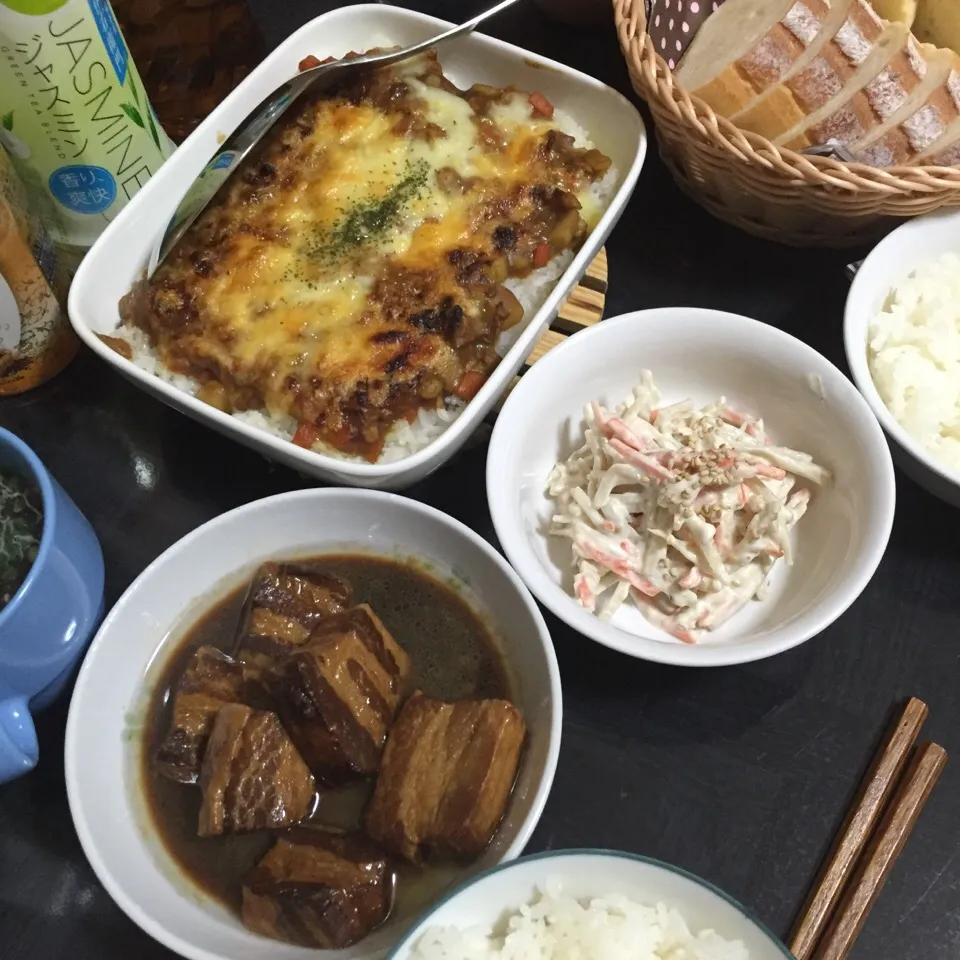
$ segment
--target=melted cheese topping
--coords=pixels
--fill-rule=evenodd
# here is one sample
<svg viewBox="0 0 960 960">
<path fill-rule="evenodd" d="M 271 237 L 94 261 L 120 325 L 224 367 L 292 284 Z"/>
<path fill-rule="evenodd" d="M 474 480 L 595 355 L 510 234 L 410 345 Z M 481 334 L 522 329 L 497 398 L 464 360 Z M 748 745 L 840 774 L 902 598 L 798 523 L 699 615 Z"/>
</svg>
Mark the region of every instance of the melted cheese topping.
<svg viewBox="0 0 960 960">
<path fill-rule="evenodd" d="M 405 85 L 405 114 L 360 100 L 337 98 L 315 100 L 297 130 L 290 130 L 264 156 L 278 176 L 266 189 L 249 180 L 233 184 L 224 201 L 203 216 L 153 282 L 174 285 L 181 279 L 199 316 L 198 330 L 171 330 L 165 322 L 152 325 L 165 361 L 174 356 L 193 373 L 199 367 L 252 392 L 252 402 L 311 421 L 322 414 L 323 403 L 303 409 L 303 384 L 333 384 L 342 397 L 383 380 L 392 358 L 398 358 L 398 320 L 371 298 L 387 262 L 392 270 L 430 272 L 429 306 L 451 297 L 469 317 L 478 314 L 484 303 L 468 298 L 448 262 L 450 251 L 477 245 L 479 230 L 489 237 L 498 223 L 517 223 L 517 213 L 478 220 L 478 206 L 510 200 L 514 210 L 533 210 L 529 196 L 516 200 L 534 182 L 576 195 L 588 227 L 593 227 L 599 214 L 582 171 L 538 161 L 538 149 L 557 122 L 534 114 L 526 94 L 512 93 L 489 105 L 487 120 L 479 120 L 466 97 L 425 82 L 424 62 L 420 58 L 393 67 L 396 81 Z M 439 335 L 420 336 L 408 359 L 446 379 L 456 360 L 455 347 Z M 441 188 L 437 176 L 446 169 L 471 185 L 465 192 Z M 398 126 L 398 118 L 409 120 L 412 103 L 415 123 L 434 129 L 434 135 L 420 135 Z M 198 276 L 195 264 L 215 248 L 214 268 Z M 480 129 L 486 124 L 502 143 L 492 150 Z M 403 337 L 409 337 L 409 317 L 402 317 Z"/>
</svg>

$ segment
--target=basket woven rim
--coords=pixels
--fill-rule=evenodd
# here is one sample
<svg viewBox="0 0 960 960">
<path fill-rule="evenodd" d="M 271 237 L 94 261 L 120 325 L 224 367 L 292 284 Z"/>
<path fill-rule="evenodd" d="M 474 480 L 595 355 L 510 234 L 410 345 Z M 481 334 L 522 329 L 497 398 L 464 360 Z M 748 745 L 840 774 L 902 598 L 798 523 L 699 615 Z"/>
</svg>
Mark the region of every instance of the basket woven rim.
<svg viewBox="0 0 960 960">
<path fill-rule="evenodd" d="M 683 89 L 675 80 L 672 71 L 657 51 L 646 29 L 645 0 L 613 0 L 616 30 L 631 73 L 644 86 L 643 98 L 651 99 L 691 127 L 714 146 L 797 182 L 812 182 L 848 192 L 868 190 L 874 193 L 893 195 L 960 191 L 960 168 L 948 166 L 906 166 L 876 167 L 860 162 L 847 162 L 828 157 L 813 156 L 777 146 L 762 136 L 739 129 L 729 120 L 717 114 L 707 103 Z"/>
</svg>

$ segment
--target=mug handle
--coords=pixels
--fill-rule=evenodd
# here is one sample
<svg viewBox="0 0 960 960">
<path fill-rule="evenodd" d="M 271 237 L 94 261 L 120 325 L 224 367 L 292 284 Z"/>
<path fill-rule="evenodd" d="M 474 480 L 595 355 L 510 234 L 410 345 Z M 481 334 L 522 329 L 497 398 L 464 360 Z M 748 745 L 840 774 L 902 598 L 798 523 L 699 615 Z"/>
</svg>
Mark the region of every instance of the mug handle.
<svg viewBox="0 0 960 960">
<path fill-rule="evenodd" d="M 38 763 L 39 749 L 35 728 L 27 704 L 26 698 L 15 697 L 0 703 L 0 783 L 4 783 L 30 771 Z"/>
</svg>

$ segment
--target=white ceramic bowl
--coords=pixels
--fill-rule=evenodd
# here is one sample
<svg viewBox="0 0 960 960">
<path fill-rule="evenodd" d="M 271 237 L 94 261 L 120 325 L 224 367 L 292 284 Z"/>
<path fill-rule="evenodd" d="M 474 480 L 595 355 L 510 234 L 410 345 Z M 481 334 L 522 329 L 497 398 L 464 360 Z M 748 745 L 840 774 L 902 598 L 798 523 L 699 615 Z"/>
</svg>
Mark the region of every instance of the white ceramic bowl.
<svg viewBox="0 0 960 960">
<path fill-rule="evenodd" d="M 504 914 L 532 900 L 547 881 L 554 878 L 562 884 L 563 893 L 579 899 L 620 895 L 648 904 L 662 903 L 681 912 L 693 933 L 711 928 L 726 940 L 742 940 L 752 960 L 792 960 L 791 954 L 763 925 L 734 900 L 712 885 L 678 868 L 641 856 L 605 850 L 560 850 L 529 856 L 495 868 L 461 886 L 424 917 L 391 952 L 389 960 L 408 960 L 426 929 L 433 926 L 473 927 L 492 927 Z"/>
<path fill-rule="evenodd" d="M 610 234 L 634 188 L 646 151 L 646 133 L 637 109 L 616 90 L 571 68 L 487 36 L 474 34 L 443 47 L 440 55 L 446 74 L 463 89 L 478 81 L 541 91 L 586 128 L 598 147 L 611 157 L 619 172 L 615 195 L 598 224 L 546 300 L 480 391 L 457 419 L 439 438 L 412 456 L 386 465 L 344 460 L 300 448 L 219 411 L 146 372 L 105 345 L 96 334 L 111 334 L 119 324 L 118 301 L 143 273 L 155 236 L 167 225 L 176 202 L 216 150 L 224 131 L 232 131 L 262 99 L 295 72 L 297 63 L 306 55 L 340 56 L 353 49 L 363 50 L 380 37 L 405 46 L 434 36 L 451 24 L 413 11 L 385 5 L 363 4 L 338 9 L 312 20 L 282 43 L 218 106 L 112 222 L 84 260 L 70 289 L 69 313 L 76 332 L 95 353 L 142 389 L 191 417 L 248 446 L 303 473 L 342 484 L 391 489 L 406 487 L 435 470 L 459 449 L 507 387 L 547 325 Z"/>
<path fill-rule="evenodd" d="M 577 631 L 607 646 L 636 657 L 673 664 L 711 666 L 756 660 L 790 649 L 823 630 L 853 602 L 872 577 L 888 542 L 895 505 L 894 473 L 887 444 L 866 403 L 840 371 L 809 346 L 769 325 L 735 315 L 697 308 L 670 308 L 635 312 L 607 321 L 575 335 L 537 362 L 513 390 L 496 422 L 487 462 L 488 499 L 497 534 L 510 561 L 539 600 Z M 628 397 L 645 367 L 651 370 L 665 403 L 689 398 L 701 405 L 725 396 L 734 407 L 762 416 L 773 440 L 807 452 L 835 474 L 834 484 L 815 494 L 809 510 L 794 532 L 795 563 L 775 566 L 767 599 L 750 605 L 696 645 L 683 644 L 652 627 L 635 606 L 625 605 L 608 624 L 581 608 L 569 591 L 574 573 L 568 540 L 545 536 L 553 508 L 543 485 L 555 461 L 569 455 L 582 441 L 582 413 L 592 398 L 614 407 Z"/>
<path fill-rule="evenodd" d="M 482 613 L 505 641 L 504 650 L 529 731 L 528 745 L 507 814 L 491 845 L 475 866 L 476 871 L 519 855 L 538 821 L 552 784 L 560 743 L 562 706 L 559 675 L 550 636 L 534 601 L 510 567 L 485 541 L 458 522 L 429 507 L 386 493 L 330 489 L 299 491 L 251 503 L 208 522 L 175 544 L 143 572 L 109 614 L 91 647 L 78 678 L 69 713 L 65 749 L 66 781 L 71 812 L 83 849 L 102 883 L 121 908 L 144 930 L 171 949 L 193 960 L 288 960 L 317 956 L 316 952 L 267 940 L 247 931 L 237 918 L 186 879 L 155 836 L 138 784 L 142 728 L 149 690 L 180 635 L 202 612 L 250 576 L 260 561 L 335 552 L 362 552 L 424 559 Z M 381 957 L 414 918 L 391 921 L 352 949 L 326 953 L 337 960 L 371 960 Z"/>
<path fill-rule="evenodd" d="M 867 344 L 869 326 L 892 288 L 920 265 L 948 252 L 960 255 L 960 212 L 947 210 L 908 221 L 892 232 L 872 250 L 856 273 L 847 298 L 844 320 L 844 338 L 847 361 L 854 380 L 882 426 L 893 442 L 893 451 L 897 464 L 912 478 L 931 493 L 954 506 L 960 506 L 960 475 L 938 461 L 897 422 L 878 393 L 868 365 Z"/>
</svg>

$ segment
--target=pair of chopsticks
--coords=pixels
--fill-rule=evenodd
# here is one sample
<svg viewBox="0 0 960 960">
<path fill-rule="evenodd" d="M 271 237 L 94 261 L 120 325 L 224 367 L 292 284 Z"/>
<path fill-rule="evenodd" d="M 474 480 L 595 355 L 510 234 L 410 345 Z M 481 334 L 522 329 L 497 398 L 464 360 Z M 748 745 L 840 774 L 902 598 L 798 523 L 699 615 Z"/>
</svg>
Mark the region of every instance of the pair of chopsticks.
<svg viewBox="0 0 960 960">
<path fill-rule="evenodd" d="M 921 726 L 929 713 L 926 703 L 912 697 L 879 749 L 791 935 L 791 950 L 798 960 L 842 960 L 847 957 L 945 765 L 947 754 L 942 747 L 931 742 L 915 746 Z"/>
</svg>

